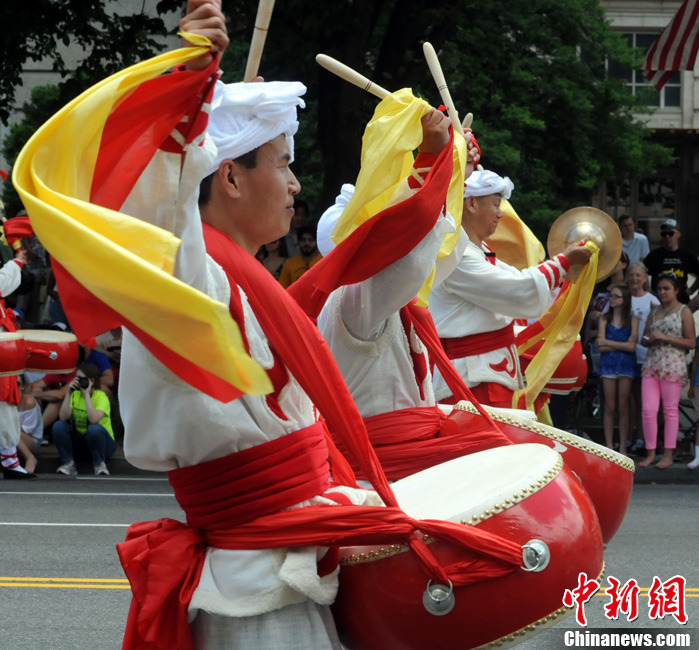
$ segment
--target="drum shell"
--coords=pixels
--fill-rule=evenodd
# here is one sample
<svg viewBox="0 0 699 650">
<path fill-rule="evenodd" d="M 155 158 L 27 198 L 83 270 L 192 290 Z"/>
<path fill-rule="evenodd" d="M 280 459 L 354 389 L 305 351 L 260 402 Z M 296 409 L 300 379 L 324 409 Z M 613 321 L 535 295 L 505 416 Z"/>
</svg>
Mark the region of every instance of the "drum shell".
<svg viewBox="0 0 699 650">
<path fill-rule="evenodd" d="M 561 606 L 564 590 L 576 586 L 580 571 L 597 578 L 603 572 L 602 540 L 595 510 L 580 483 L 567 468 L 562 467 L 556 479 L 515 505 L 480 522 L 477 526 L 523 545 L 533 539 L 543 539 L 552 551 L 548 568 L 538 573 L 518 569 L 504 576 L 455 588 L 455 608 L 446 616 L 434 616 L 423 609 L 422 598 L 428 581 L 413 552 L 396 553 L 375 561 L 353 563 L 360 554 L 381 553 L 385 550 L 377 547 L 354 547 L 341 549 L 340 587 L 333 611 L 341 640 L 346 647 L 355 650 L 411 650 L 434 647 L 460 650 L 531 635 L 571 612 Z M 429 547 L 442 564 L 464 557 L 467 552 L 437 541 Z"/>
<path fill-rule="evenodd" d="M 24 372 L 25 367 L 26 353 L 25 342 L 20 332 L 0 332 L 0 376 L 5 376 L 18 375 Z"/>
<path fill-rule="evenodd" d="M 26 353 L 25 370 L 32 372 L 57 373 L 68 373 L 74 371 L 78 365 L 79 355 L 79 345 L 76 337 L 71 333 L 48 330 L 22 330 L 22 335 L 25 341 Z M 52 358 L 45 353 L 48 353 L 56 358 Z"/>
<path fill-rule="evenodd" d="M 629 459 L 612 450 L 580 437 L 543 424 L 515 416 L 504 416 L 491 412 L 491 416 L 507 438 L 515 444 L 530 443 L 544 444 L 561 453 L 565 463 L 579 478 L 593 503 L 599 519 L 604 544 L 609 542 L 620 527 L 628 507 L 633 489 L 634 465 Z M 465 431 L 473 427 L 481 420 L 480 414 L 460 410 L 457 405 L 451 415 Z"/>
</svg>

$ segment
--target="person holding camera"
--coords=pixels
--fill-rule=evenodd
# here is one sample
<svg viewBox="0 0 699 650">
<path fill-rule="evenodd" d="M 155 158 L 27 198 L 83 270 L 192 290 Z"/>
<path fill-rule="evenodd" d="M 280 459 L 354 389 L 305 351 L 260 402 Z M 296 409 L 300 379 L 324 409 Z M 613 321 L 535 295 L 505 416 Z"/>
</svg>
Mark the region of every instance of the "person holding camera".
<svg viewBox="0 0 699 650">
<path fill-rule="evenodd" d="M 91 457 L 95 475 L 110 475 L 105 462 L 116 451 L 116 443 L 111 423 L 109 398 L 100 388 L 100 373 L 98 368 L 91 364 L 82 364 L 78 369 L 76 376 L 70 384 L 59 411 L 59 418 L 52 427 L 53 440 L 59 453 L 60 464 L 56 472 L 70 476 L 78 474 L 74 459 L 73 448 L 82 455 L 87 455 Z"/>
</svg>

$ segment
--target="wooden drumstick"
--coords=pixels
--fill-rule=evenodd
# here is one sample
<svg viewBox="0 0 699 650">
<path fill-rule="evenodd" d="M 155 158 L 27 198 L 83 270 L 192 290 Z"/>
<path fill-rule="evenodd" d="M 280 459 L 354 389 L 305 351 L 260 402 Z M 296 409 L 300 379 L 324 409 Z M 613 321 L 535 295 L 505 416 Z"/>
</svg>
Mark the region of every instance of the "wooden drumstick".
<svg viewBox="0 0 699 650">
<path fill-rule="evenodd" d="M 255 21 L 255 25 L 243 80 L 245 82 L 252 82 L 257 75 L 262 54 L 270 22 L 275 0 L 259 0 L 258 8 Z"/>
<path fill-rule="evenodd" d="M 423 43 L 423 51 L 429 67 L 438 89 L 442 100 L 446 108 L 455 130 L 459 132 L 463 137 L 464 134 L 463 129 L 456 109 L 450 94 L 443 72 L 436 53 L 433 46 L 428 42 Z"/>
<path fill-rule="evenodd" d="M 339 77 L 373 94 L 378 98 L 382 99 L 390 95 L 389 91 L 376 84 L 351 68 L 333 58 L 323 54 L 319 54 L 315 57 L 318 64 Z"/>
</svg>

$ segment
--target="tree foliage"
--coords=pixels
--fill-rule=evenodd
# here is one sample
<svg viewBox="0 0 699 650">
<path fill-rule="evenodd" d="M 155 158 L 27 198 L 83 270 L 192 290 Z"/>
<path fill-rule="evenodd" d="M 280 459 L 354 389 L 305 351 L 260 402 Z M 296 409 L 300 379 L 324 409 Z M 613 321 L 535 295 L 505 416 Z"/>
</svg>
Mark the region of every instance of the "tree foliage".
<svg viewBox="0 0 699 650">
<path fill-rule="evenodd" d="M 276 3 L 259 72 L 269 80 L 300 80 L 309 88 L 296 142 L 296 170 L 315 218 L 331 203 L 343 182 L 353 182 L 358 172 L 363 129 L 379 100 L 318 67 L 314 56 L 325 52 L 392 91 L 407 86 L 436 106 L 441 101 L 423 57 L 421 44 L 427 39 L 436 47 L 458 111 L 475 113 L 474 131 L 483 149 L 483 165 L 513 179 L 516 188 L 512 204 L 541 237 L 554 217 L 575 205 L 590 202 L 592 190 L 602 181 L 617 182 L 649 173 L 670 161 L 670 152 L 650 140 L 650 132 L 632 117 L 645 109 L 643 99 L 631 96 L 621 82 L 606 76 L 606 61 L 611 59 L 629 67 L 640 67 L 640 53 L 630 51 L 624 39 L 610 30 L 597 0 L 512 0 L 487 3 L 465 0 L 424 2 L 416 0 L 338 0 L 310 3 L 306 0 L 287 0 Z M 14 65 L 6 65 L 0 83 L 0 96 L 7 98 L 23 61 L 42 56 L 56 57 L 56 69 L 66 71 L 56 45 L 56 34 L 70 34 L 86 50 L 86 58 L 64 82 L 58 101 L 63 103 L 96 79 L 158 48 L 153 36 L 162 33 L 162 20 L 141 15 L 121 17 L 109 15 L 100 0 L 27 0 L 34 7 L 3 46 Z M 223 0 L 223 9 L 228 18 L 231 44 L 223 59 L 224 81 L 241 80 L 257 9 L 257 0 Z M 157 5 L 160 12 L 184 9 L 184 0 L 161 0 Z M 0 4 L 0 17 L 9 10 Z"/>
</svg>

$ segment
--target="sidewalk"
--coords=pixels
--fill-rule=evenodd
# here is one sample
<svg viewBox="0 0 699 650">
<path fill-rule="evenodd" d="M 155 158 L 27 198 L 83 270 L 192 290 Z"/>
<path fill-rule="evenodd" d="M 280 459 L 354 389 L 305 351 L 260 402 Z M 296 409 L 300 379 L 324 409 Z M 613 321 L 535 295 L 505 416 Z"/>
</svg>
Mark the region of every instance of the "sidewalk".
<svg viewBox="0 0 699 650">
<path fill-rule="evenodd" d="M 634 478 L 634 484 L 699 484 L 699 468 L 693 470 L 687 469 L 686 464 L 694 458 L 685 449 L 686 445 L 679 444 L 675 457 L 676 461 L 672 466 L 664 470 L 659 470 L 654 467 L 636 467 Z M 124 458 L 123 447 L 119 445 L 114 455 L 107 463 L 111 475 L 120 476 L 165 477 L 165 473 L 144 471 L 133 466 Z M 37 474 L 54 474 L 58 466 L 58 454 L 54 445 L 50 444 L 42 447 L 38 459 Z M 78 468 L 81 474 L 91 474 L 89 463 L 85 465 L 78 464 Z M 637 462 L 643 459 L 645 455 L 631 457 Z"/>
</svg>

